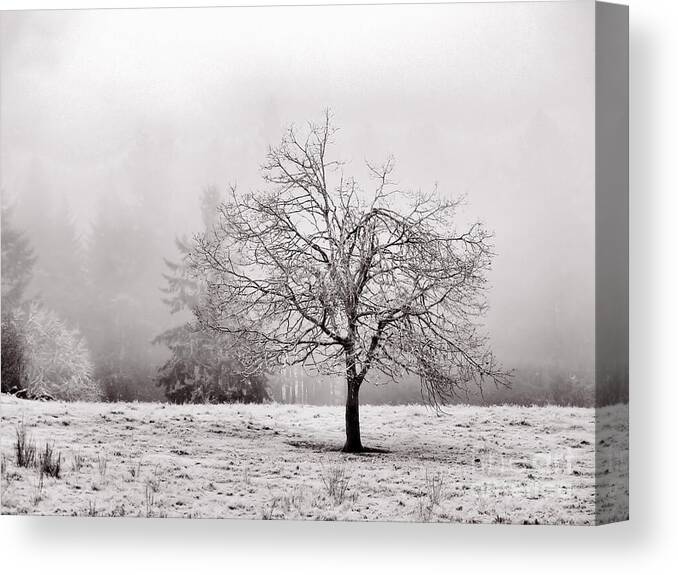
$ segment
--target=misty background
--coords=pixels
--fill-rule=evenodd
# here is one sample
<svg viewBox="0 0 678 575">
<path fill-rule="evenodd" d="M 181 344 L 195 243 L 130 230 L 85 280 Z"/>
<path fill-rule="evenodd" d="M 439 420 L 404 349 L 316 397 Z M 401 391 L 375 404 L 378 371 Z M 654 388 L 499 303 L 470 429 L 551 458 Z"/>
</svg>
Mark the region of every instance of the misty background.
<svg viewBox="0 0 678 575">
<path fill-rule="evenodd" d="M 253 190 L 263 187 L 259 169 L 269 146 L 278 143 L 285 127 L 319 119 L 325 107 L 332 110 L 337 127 L 336 158 L 347 161 L 346 170 L 367 187 L 365 160 L 380 162 L 392 153 L 396 160 L 395 177 L 402 187 L 425 190 L 437 185 L 443 195 L 467 197 L 462 219 L 480 219 L 493 234 L 496 255 L 489 279 L 489 310 L 485 323 L 493 350 L 505 367 L 516 369 L 513 389 L 486 393 L 494 401 L 588 403 L 592 395 L 594 360 L 594 23 L 589 2 L 361 7 L 357 6 L 151 10 L 56 11 L 3 13 L 0 19 L 0 188 L 14 227 L 25 232 L 37 258 L 29 291 L 83 335 L 108 399 L 163 399 L 156 374 L 170 353 L 155 337 L 191 318 L 186 311 L 173 315 L 164 299 L 166 260 L 175 261 L 182 255 L 175 241 L 203 231 L 202 199 L 208 186 L 224 191 L 230 183 Z M 292 372 L 271 378 L 271 396 L 282 401 L 341 402 L 344 387 Z M 413 381 L 363 390 L 364 402 L 417 401 L 419 392 Z"/>
</svg>

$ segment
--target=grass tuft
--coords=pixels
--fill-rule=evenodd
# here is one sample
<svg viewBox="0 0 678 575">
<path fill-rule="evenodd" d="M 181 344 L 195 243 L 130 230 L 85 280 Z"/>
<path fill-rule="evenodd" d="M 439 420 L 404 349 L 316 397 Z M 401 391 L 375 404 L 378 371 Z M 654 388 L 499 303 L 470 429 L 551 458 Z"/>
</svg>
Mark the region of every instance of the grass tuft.
<svg viewBox="0 0 678 575">
<path fill-rule="evenodd" d="M 321 464 L 321 478 L 324 485 L 329 496 L 333 501 L 335 505 L 340 505 L 345 500 L 350 482 L 350 478 L 347 471 L 344 463 L 331 465 L 326 467 Z"/>
<path fill-rule="evenodd" d="M 16 428 L 16 437 L 15 448 L 16 462 L 19 467 L 33 467 L 36 462 L 36 445 L 31 436 L 29 435 L 24 421 L 22 421 Z"/>
<path fill-rule="evenodd" d="M 44 473 L 41 467 L 37 467 L 37 471 L 32 500 L 34 506 L 38 504 L 43 499 L 44 477 Z"/>
<path fill-rule="evenodd" d="M 437 472 L 433 473 L 426 469 L 425 482 L 426 480 L 426 496 L 431 506 L 432 507 L 440 504 L 444 482 L 443 476 L 441 472 Z"/>
<path fill-rule="evenodd" d="M 98 468 L 100 481 L 104 484 L 106 481 L 107 471 L 108 459 L 107 455 L 103 455 L 99 454 L 97 457 Z"/>
<path fill-rule="evenodd" d="M 41 473 L 50 477 L 58 479 L 60 477 L 61 469 L 61 454 L 60 452 L 55 455 L 53 445 L 46 443 L 44 449 L 39 456 L 38 466 Z"/>
<path fill-rule="evenodd" d="M 153 517 L 153 511 L 155 503 L 155 494 L 157 491 L 157 487 L 152 483 L 154 482 L 150 479 L 145 482 L 145 503 L 146 517 Z"/>
<path fill-rule="evenodd" d="M 82 469 L 85 464 L 85 457 L 80 454 L 76 452 L 73 456 L 71 467 L 72 472 L 78 472 Z"/>
</svg>

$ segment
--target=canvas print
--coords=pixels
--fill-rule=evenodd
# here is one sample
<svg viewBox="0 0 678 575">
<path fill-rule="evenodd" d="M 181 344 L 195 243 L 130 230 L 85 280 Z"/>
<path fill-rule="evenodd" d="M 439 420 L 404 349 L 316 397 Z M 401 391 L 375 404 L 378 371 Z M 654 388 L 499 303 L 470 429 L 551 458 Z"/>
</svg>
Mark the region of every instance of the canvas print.
<svg viewBox="0 0 678 575">
<path fill-rule="evenodd" d="M 1 14 L 2 394 L 0 403 L 1 509 L 3 514 L 91 516 L 593 525 L 628 519 L 628 25 L 626 8 L 585 1 L 5 12 Z"/>
</svg>

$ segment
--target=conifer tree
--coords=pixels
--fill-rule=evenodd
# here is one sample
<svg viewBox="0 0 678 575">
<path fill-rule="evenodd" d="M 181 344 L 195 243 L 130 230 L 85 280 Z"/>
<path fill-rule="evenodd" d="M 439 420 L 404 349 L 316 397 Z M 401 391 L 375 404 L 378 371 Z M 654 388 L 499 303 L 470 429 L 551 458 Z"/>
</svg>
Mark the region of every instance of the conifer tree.
<svg viewBox="0 0 678 575">
<path fill-rule="evenodd" d="M 154 342 L 167 346 L 172 354 L 159 371 L 157 381 L 159 386 L 163 387 L 167 398 L 174 403 L 220 403 L 231 402 L 260 403 L 269 398 L 265 376 L 246 374 L 238 363 L 228 353 L 227 336 L 202 329 L 195 321 L 188 321 L 159 335 Z M 163 291 L 167 295 L 163 300 L 174 315 L 190 312 L 199 300 L 200 293 L 204 286 L 193 277 L 187 263 L 192 247 L 192 241 L 185 238 L 175 240 L 180 255 L 179 262 L 165 261 L 168 272 L 163 275 L 167 283 Z M 208 187 L 203 193 L 201 206 L 204 234 L 211 235 L 221 197 L 215 187 Z"/>
</svg>

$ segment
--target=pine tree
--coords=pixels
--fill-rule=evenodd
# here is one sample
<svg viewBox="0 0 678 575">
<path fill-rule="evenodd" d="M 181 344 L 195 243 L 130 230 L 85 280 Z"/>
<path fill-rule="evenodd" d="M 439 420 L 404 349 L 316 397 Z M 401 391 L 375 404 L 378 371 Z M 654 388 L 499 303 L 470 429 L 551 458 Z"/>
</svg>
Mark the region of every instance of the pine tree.
<svg viewBox="0 0 678 575">
<path fill-rule="evenodd" d="M 265 376 L 245 374 L 236 360 L 229 356 L 226 336 L 203 330 L 194 322 L 186 321 L 185 323 L 162 333 L 154 341 L 169 348 L 171 356 L 158 372 L 157 384 L 164 388 L 166 397 L 174 403 L 219 403 L 230 402 L 261 403 L 269 398 Z M 174 315 L 192 311 L 199 299 L 202 285 L 193 278 L 187 262 L 191 249 L 191 242 L 184 238 L 175 240 L 180 256 L 179 262 L 165 261 L 168 272 L 163 274 L 168 286 L 163 290 L 166 296 L 163 300 Z M 217 190 L 210 186 L 203 193 L 201 205 L 202 216 L 205 233 L 210 235 L 221 198 Z"/>
<path fill-rule="evenodd" d="M 2 262 L 1 266 L 2 288 L 1 292 L 3 313 L 12 311 L 22 304 L 26 290 L 32 278 L 36 257 L 28 239 L 24 233 L 14 228 L 11 221 L 11 209 L 3 206 L 1 218 L 1 238 Z"/>
<path fill-rule="evenodd" d="M 155 260 L 156 244 L 153 231 L 140 210 L 130 205 L 124 205 L 119 199 L 105 197 L 102 202 L 87 243 L 87 279 L 84 318 L 82 329 L 90 345 L 97 379 L 101 382 L 105 399 L 110 401 L 149 400 L 158 399 L 157 387 L 153 384 L 156 361 L 152 339 L 160 306 L 154 307 L 157 280 Z"/>
<path fill-rule="evenodd" d="M 36 245 L 39 255 L 32 284 L 36 293 L 47 307 L 57 313 L 70 328 L 80 327 L 83 321 L 83 297 L 86 280 L 85 275 L 85 253 L 82 238 L 78 231 L 74 220 L 65 201 L 56 208 L 51 209 L 45 217 L 39 234 L 40 242 Z"/>
<path fill-rule="evenodd" d="M 11 210 L 3 205 L 0 220 L 1 235 L 0 242 L 2 251 L 1 258 L 1 337 L 1 388 L 3 392 L 15 393 L 23 389 L 26 369 L 26 345 L 18 315 L 24 300 L 26 291 L 31 279 L 36 258 L 28 238 L 20 231 L 14 228 L 11 222 Z"/>
</svg>

